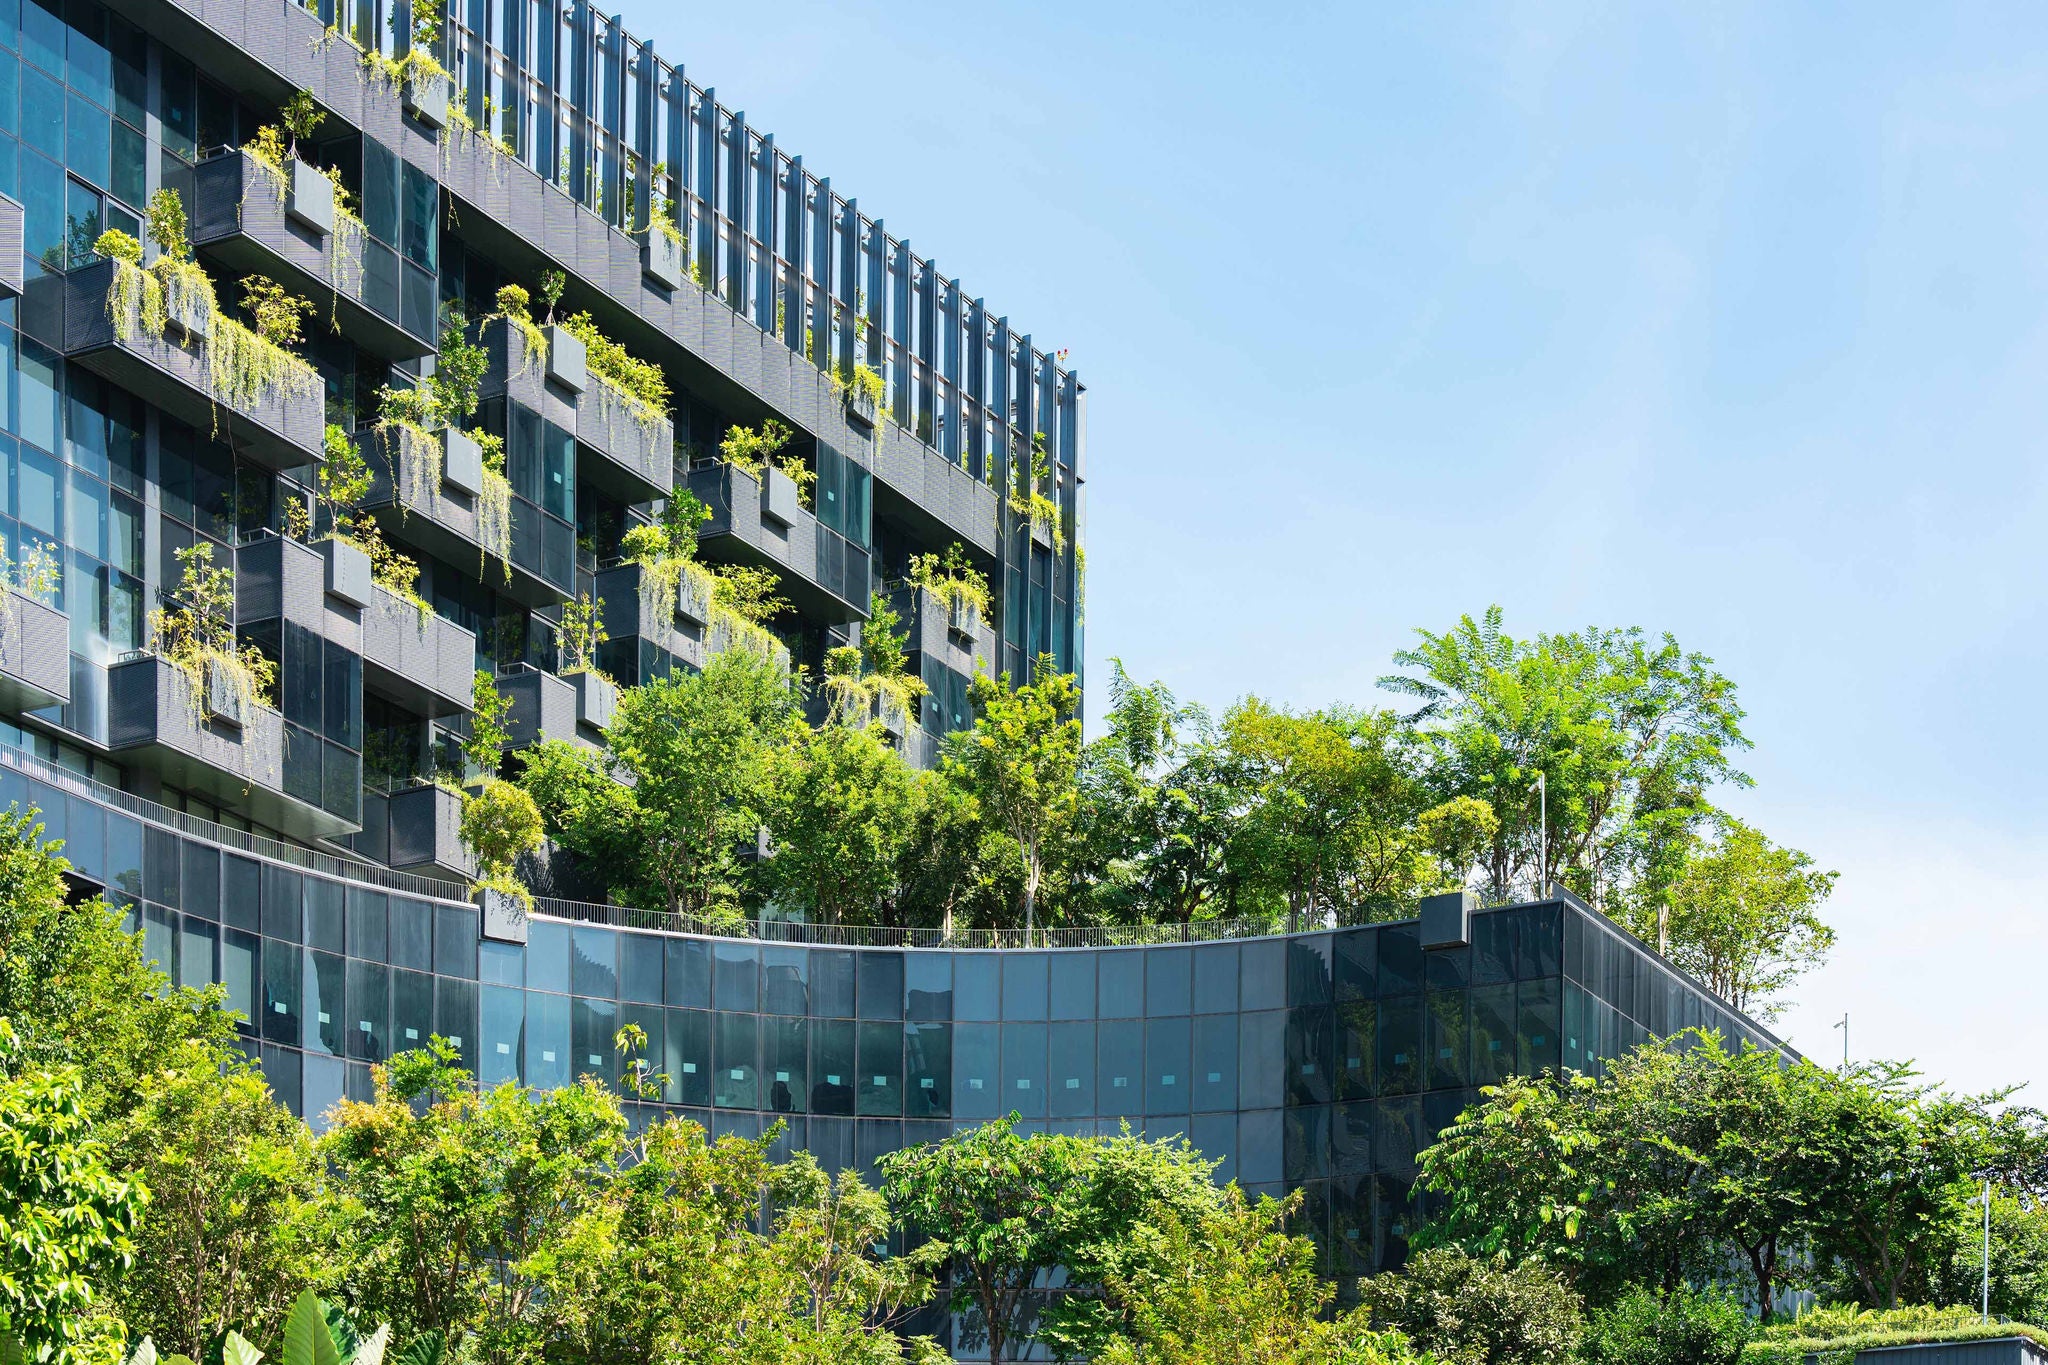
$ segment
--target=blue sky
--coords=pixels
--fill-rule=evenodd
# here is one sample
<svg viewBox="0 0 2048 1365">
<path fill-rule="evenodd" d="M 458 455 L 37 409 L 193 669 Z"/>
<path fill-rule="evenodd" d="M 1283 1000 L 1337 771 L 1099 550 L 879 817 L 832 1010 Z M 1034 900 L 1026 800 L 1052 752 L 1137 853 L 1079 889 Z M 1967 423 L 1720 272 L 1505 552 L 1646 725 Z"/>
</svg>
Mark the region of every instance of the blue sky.
<svg viewBox="0 0 2048 1365">
<path fill-rule="evenodd" d="M 2036 989 L 2044 953 L 2043 619 L 2048 248 L 2048 12 L 2025 6 L 1168 6 L 786 0 L 772 9 L 639 4 L 626 22 L 1037 342 L 1066 348 L 1090 388 L 1088 659 L 1098 680 L 1109 656 L 1211 704 L 1253 691 L 1294 705 L 1384 701 L 1372 684 L 1412 632 L 1500 602 L 1516 632 L 1636 623 L 1710 655 L 1741 685 L 1757 785 L 1728 804 L 1843 875 L 1830 911 L 1843 939 L 1833 964 L 1802 984 L 1783 1030 L 1815 1056 L 1838 1057 L 1845 1010 L 1856 1054 L 1917 1058 L 1931 1078 L 1969 1089 L 2033 1080 L 2048 1034 Z"/>
</svg>

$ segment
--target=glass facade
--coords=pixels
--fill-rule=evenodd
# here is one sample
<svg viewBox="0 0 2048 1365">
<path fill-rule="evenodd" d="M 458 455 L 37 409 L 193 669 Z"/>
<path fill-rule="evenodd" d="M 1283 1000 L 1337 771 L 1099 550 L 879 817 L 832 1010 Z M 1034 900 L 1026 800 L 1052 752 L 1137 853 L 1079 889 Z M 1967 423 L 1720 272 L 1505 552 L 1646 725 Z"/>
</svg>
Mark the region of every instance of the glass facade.
<svg viewBox="0 0 2048 1365">
<path fill-rule="evenodd" d="M 284 1100 L 314 1122 L 339 1096 L 369 1094 L 369 1065 L 441 1033 L 482 1080 L 554 1088 L 588 1073 L 618 1083 L 617 1028 L 635 1023 L 649 1039 L 644 1059 L 663 1079 L 660 1101 L 718 1132 L 754 1136 L 783 1121 L 785 1148 L 811 1150 L 828 1169 L 871 1168 L 880 1154 L 1015 1111 L 1030 1130 L 1185 1137 L 1221 1163 L 1218 1174 L 1260 1192 L 1306 1189 L 1300 1230 L 1319 1240 L 1329 1273 L 1362 1274 L 1399 1261 L 1418 1211 L 1414 1155 L 1490 1082 L 1565 1065 L 1596 1073 L 1605 1059 L 1650 1037 L 1698 1025 L 1776 1048 L 1767 1032 L 1723 1006 L 1600 916 L 1569 900 L 1475 912 L 1470 946 L 1422 950 L 1414 921 L 1279 937 L 1148 947 L 992 951 L 818 947 L 623 929 L 555 917 L 544 900 L 523 944 L 484 939 L 475 906 L 299 868 L 182 833 L 0 765 L 0 802 L 35 807 L 85 875 L 133 910 L 161 967 L 180 982 L 220 981 L 249 1020 L 244 1035 Z"/>
</svg>

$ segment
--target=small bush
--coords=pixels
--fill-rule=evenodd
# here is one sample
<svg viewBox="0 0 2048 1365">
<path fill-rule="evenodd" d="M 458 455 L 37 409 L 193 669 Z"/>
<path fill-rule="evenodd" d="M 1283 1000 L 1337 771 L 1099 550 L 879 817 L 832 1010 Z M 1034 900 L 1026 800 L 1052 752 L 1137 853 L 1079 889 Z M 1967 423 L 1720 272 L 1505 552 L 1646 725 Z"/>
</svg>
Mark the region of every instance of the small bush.
<svg viewBox="0 0 2048 1365">
<path fill-rule="evenodd" d="M 1449 1365 L 1547 1365 L 1568 1358 L 1578 1346 L 1583 1327 L 1582 1301 L 1552 1268 L 1533 1260 L 1512 1265 L 1504 1256 L 1473 1258 L 1460 1249 L 1445 1247 L 1420 1252 L 1401 1272 L 1378 1275 L 1360 1283 L 1360 1295 L 1376 1327 L 1399 1329 L 1419 1347 Z"/>
<path fill-rule="evenodd" d="M 1608 1309 L 1591 1316 L 1582 1352 L 1589 1365 L 1735 1365 L 1756 1328 L 1743 1305 L 1733 1296 L 1721 1291 L 1698 1292 L 1682 1288 L 1665 1295 L 1637 1286 Z"/>
</svg>

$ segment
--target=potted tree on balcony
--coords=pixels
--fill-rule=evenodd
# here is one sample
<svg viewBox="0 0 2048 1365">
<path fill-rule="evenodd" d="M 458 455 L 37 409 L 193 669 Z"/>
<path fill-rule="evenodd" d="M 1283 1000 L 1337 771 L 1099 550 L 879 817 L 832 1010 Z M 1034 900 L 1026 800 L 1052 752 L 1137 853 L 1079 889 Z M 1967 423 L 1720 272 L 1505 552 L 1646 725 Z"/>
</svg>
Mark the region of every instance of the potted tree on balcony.
<svg viewBox="0 0 2048 1365">
<path fill-rule="evenodd" d="M 571 683 L 576 692 L 578 722 L 600 731 L 608 729 L 614 716 L 619 691 L 613 680 L 597 669 L 594 658 L 596 647 L 610 639 L 600 617 L 597 603 L 587 593 L 563 607 L 558 636 L 562 662 L 561 676 Z"/>
<path fill-rule="evenodd" d="M 526 925 L 533 903 L 531 892 L 517 879 L 517 859 L 540 848 L 545 830 L 539 809 L 525 789 L 495 777 L 486 777 L 473 793 L 465 793 L 460 824 L 461 839 L 475 860 L 479 876 L 472 889 L 482 905 L 485 937 L 518 942 L 526 941 Z"/>
<path fill-rule="evenodd" d="M 973 567 L 963 546 L 955 541 L 942 556 L 935 554 L 911 556 L 909 580 L 944 608 L 948 631 L 973 642 L 990 610 L 990 593 L 986 577 Z"/>
<path fill-rule="evenodd" d="M 550 269 L 542 273 L 542 298 L 548 312 L 540 328 L 545 343 L 546 377 L 574 394 L 581 394 L 588 383 L 587 353 L 583 338 L 555 319 L 555 311 L 566 286 L 565 272 Z"/>
<path fill-rule="evenodd" d="M 760 514 L 785 526 L 795 525 L 799 512 L 811 508 L 817 476 L 800 455 L 784 452 L 795 432 L 771 416 L 757 428 L 730 426 L 720 445 L 721 454 L 730 465 L 760 484 Z"/>
<path fill-rule="evenodd" d="M 150 620 L 155 652 L 185 677 L 194 722 L 216 721 L 241 728 L 252 710 L 273 690 L 277 665 L 253 645 L 237 645 L 234 627 L 235 588 L 233 568 L 213 565 L 211 543 L 204 540 L 175 552 L 181 571 L 181 582 L 166 606 L 152 610 Z"/>
</svg>

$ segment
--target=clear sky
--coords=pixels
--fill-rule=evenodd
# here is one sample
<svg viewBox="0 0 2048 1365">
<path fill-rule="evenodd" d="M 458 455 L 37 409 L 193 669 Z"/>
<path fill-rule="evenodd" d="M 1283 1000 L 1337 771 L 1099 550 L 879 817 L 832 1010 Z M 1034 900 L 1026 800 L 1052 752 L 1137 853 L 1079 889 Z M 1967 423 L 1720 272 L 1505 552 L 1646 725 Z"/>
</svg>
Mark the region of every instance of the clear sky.
<svg viewBox="0 0 2048 1365">
<path fill-rule="evenodd" d="M 1845 1010 L 1856 1055 L 1916 1058 L 1931 1078 L 1968 1089 L 2023 1082 L 2047 1106 L 2043 830 L 2044 561 L 2048 561 L 2042 428 L 2048 369 L 2048 12 L 2037 6 L 1409 6 L 784 0 L 768 8 L 631 3 L 626 23 L 1045 347 L 1066 347 L 1089 388 L 1087 661 L 1098 681 L 1111 654 L 1188 698 L 1222 704 L 1250 690 L 1296 706 L 1394 700 L 1373 687 L 1411 633 L 1500 602 L 1515 633 L 1633 623 L 1712 656 L 1741 686 L 1756 786 L 1727 804 L 1843 876 L 1830 910 L 1842 945 L 1781 1022 L 1796 1046 L 1835 1059 Z"/>
</svg>

